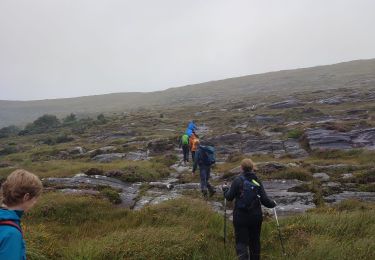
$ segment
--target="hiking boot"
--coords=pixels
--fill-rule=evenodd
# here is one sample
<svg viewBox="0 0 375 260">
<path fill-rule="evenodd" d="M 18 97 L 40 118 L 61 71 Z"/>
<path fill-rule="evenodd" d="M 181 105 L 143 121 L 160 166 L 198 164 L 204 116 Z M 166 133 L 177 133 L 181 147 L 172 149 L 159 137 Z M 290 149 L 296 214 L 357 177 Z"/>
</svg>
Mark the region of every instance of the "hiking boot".
<svg viewBox="0 0 375 260">
<path fill-rule="evenodd" d="M 212 197 L 216 192 L 217 191 L 213 188 L 211 188 L 207 191 L 209 191 L 209 196 Z"/>
<path fill-rule="evenodd" d="M 202 194 L 204 198 L 208 198 L 207 197 L 208 193 L 207 195 L 207 190 L 202 190 Z"/>
</svg>

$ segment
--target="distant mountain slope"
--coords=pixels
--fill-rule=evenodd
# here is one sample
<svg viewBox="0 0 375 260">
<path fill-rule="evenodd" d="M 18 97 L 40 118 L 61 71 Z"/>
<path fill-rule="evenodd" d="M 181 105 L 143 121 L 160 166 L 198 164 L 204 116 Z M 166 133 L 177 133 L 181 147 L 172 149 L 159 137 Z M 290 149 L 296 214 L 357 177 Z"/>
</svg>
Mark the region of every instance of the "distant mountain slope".
<svg viewBox="0 0 375 260">
<path fill-rule="evenodd" d="M 343 87 L 375 87 L 375 59 L 347 62 L 331 65 L 300 69 L 280 71 L 234 78 L 175 88 L 171 88 L 167 90 L 147 93 L 120 93 L 73 98 L 33 101 L 0 101 L 0 128 L 12 124 L 21 125 L 31 121 L 46 113 L 64 116 L 70 113 L 93 115 L 98 113 L 121 112 L 143 107 L 192 105 L 201 103 L 208 100 L 214 100 L 235 99 L 243 96 L 270 93 L 276 94 L 280 93 L 287 94 L 295 92 L 295 91 L 329 89 Z"/>
</svg>

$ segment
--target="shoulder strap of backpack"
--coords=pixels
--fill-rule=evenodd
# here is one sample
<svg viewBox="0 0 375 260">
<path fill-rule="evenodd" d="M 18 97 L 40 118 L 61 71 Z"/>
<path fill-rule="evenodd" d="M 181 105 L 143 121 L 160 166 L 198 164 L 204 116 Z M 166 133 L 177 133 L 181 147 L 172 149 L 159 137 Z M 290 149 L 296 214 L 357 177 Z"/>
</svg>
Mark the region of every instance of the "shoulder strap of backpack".
<svg viewBox="0 0 375 260">
<path fill-rule="evenodd" d="M 23 232 L 20 226 L 14 222 L 9 220 L 2 220 L 4 221 L 0 221 L 0 225 L 4 225 L 11 226 L 17 229 L 18 229 L 22 236 L 23 236 Z"/>
</svg>

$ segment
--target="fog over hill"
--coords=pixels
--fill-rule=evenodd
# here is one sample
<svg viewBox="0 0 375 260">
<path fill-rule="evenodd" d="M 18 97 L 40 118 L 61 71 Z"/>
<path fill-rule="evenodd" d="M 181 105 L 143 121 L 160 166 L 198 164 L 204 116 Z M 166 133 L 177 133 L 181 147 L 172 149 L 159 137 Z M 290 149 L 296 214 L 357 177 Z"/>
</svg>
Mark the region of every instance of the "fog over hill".
<svg viewBox="0 0 375 260">
<path fill-rule="evenodd" d="M 115 113 L 128 111 L 141 108 L 150 108 L 154 106 L 182 106 L 199 104 L 211 100 L 224 100 L 241 98 L 245 96 L 266 94 L 287 95 L 296 91 L 330 89 L 340 88 L 375 87 L 375 59 L 345 62 L 338 64 L 291 70 L 282 71 L 239 77 L 168 89 L 164 91 L 145 93 L 120 93 L 72 98 L 31 101 L 0 101 L 0 128 L 11 124 L 22 125 L 33 120 L 42 115 L 48 113 L 62 117 L 70 113 L 81 115 L 94 115 L 100 113 Z"/>
</svg>

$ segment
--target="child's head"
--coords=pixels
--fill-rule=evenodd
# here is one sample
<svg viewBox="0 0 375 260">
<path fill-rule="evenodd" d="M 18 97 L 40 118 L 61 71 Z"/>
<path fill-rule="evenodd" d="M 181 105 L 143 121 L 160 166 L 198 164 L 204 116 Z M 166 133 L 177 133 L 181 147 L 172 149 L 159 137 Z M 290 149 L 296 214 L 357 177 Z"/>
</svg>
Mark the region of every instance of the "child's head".
<svg viewBox="0 0 375 260">
<path fill-rule="evenodd" d="M 42 191 L 43 187 L 41 182 L 39 178 L 35 175 L 23 169 L 19 169 L 12 172 L 1 186 L 2 203 L 11 208 L 16 208 L 21 209 L 26 211 L 32 207 L 35 203 Z"/>
</svg>

